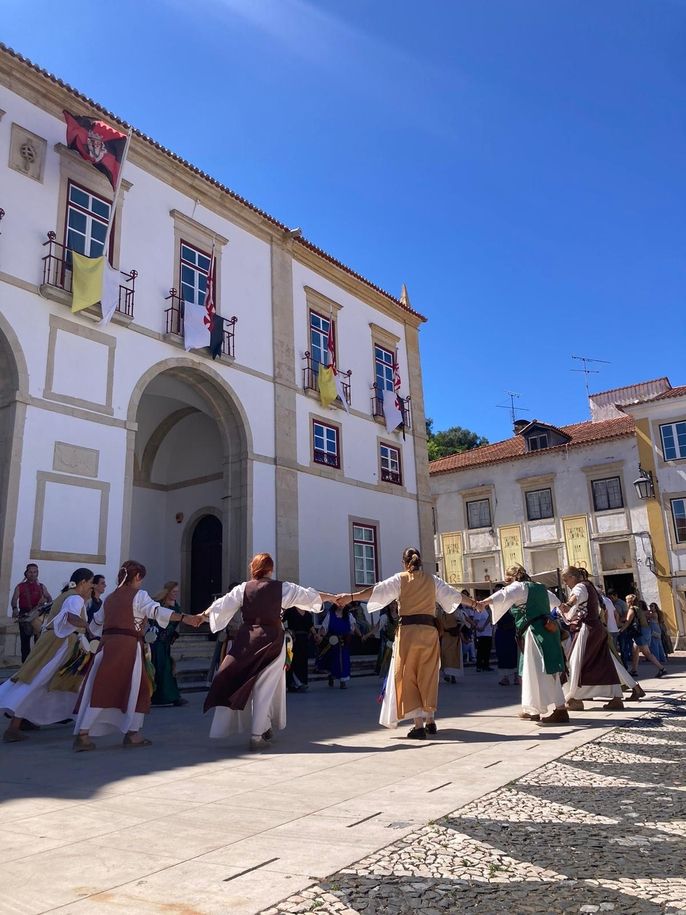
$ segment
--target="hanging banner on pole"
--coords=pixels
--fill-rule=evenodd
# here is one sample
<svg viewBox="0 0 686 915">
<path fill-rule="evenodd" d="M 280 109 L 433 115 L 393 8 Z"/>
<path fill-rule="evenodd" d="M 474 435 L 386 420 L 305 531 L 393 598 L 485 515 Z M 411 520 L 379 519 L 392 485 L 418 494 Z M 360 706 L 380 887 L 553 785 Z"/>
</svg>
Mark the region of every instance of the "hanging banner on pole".
<svg viewBox="0 0 686 915">
<path fill-rule="evenodd" d="M 458 585 L 462 583 L 464 579 L 463 566 L 463 541 L 461 532 L 441 533 L 441 540 L 445 581 L 449 584 L 454 585 Z"/>
<path fill-rule="evenodd" d="M 592 570 L 592 565 L 589 534 L 587 517 L 584 515 L 567 517 L 562 519 L 568 564 L 580 568 L 586 569 L 590 574 Z"/>
<path fill-rule="evenodd" d="M 519 565 L 524 566 L 523 555 L 521 525 L 510 525 L 499 528 L 499 534 L 502 560 L 503 572 L 508 568 L 514 565 Z"/>
</svg>

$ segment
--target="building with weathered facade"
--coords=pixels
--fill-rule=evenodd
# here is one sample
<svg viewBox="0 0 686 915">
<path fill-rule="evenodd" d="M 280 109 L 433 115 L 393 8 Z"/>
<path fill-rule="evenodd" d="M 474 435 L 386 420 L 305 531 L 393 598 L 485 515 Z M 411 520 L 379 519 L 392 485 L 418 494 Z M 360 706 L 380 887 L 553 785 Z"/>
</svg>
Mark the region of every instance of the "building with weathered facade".
<svg viewBox="0 0 686 915">
<path fill-rule="evenodd" d="M 584 567 L 609 589 L 616 589 L 621 596 L 635 589 L 648 601 L 658 601 L 674 629 L 682 633 L 686 560 L 686 478 L 678 460 L 686 457 L 686 388 L 673 389 L 666 378 L 590 396 L 591 420 L 559 427 L 540 421 L 516 421 L 514 437 L 435 461 L 430 464 L 431 489 L 434 497 L 438 567 L 454 582 L 467 582 L 477 589 L 487 590 L 501 580 L 507 566 L 518 561 L 535 574 L 549 573 L 570 564 Z M 659 499 L 641 497 L 636 483 L 641 467 L 655 472 L 660 492 Z M 667 461 L 663 459 L 665 435 L 673 445 Z M 685 577 L 674 577 L 675 570 Z"/>
</svg>

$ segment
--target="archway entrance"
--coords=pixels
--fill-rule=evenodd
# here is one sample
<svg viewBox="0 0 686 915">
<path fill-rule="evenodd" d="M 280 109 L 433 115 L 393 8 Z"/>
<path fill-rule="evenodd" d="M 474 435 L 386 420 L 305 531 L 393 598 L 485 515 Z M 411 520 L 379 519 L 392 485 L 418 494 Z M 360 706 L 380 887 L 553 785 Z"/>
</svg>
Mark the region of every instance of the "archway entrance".
<svg viewBox="0 0 686 915">
<path fill-rule="evenodd" d="M 222 544 L 223 534 L 222 523 L 215 515 L 209 514 L 201 517 L 196 524 L 191 537 L 190 584 L 190 602 L 189 609 L 191 613 L 203 612 L 214 599 L 222 593 Z"/>
<path fill-rule="evenodd" d="M 131 436 L 131 494 L 129 554 L 148 566 L 147 589 L 153 594 L 167 579 L 179 580 L 181 607 L 187 612 L 197 612 L 207 607 L 209 597 L 239 575 L 247 562 L 251 491 L 248 463 L 248 431 L 239 405 L 220 376 L 188 359 L 170 360 L 150 370 L 136 387 L 128 414 L 138 429 Z"/>
</svg>

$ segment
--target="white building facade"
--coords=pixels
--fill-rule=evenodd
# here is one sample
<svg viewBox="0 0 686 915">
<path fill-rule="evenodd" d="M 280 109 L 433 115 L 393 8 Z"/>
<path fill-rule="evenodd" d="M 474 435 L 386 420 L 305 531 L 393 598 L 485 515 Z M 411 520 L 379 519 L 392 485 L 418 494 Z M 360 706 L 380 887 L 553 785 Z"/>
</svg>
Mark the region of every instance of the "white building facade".
<svg viewBox="0 0 686 915">
<path fill-rule="evenodd" d="M 433 461 L 430 465 L 431 488 L 434 499 L 437 565 L 450 582 L 468 584 L 473 591 L 489 592 L 501 581 L 508 566 L 520 562 L 533 574 L 553 573 L 567 565 L 584 566 L 598 583 L 622 596 L 635 591 L 646 601 L 659 603 L 674 635 L 683 635 L 686 600 L 686 473 L 681 465 L 686 459 L 686 388 L 672 388 L 667 377 L 590 396 L 591 420 L 559 428 L 539 421 L 517 421 L 513 438 Z M 636 484 L 642 468 L 652 474 L 656 491 L 642 497 Z"/>
<path fill-rule="evenodd" d="M 210 596 L 245 576 L 249 555 L 260 550 L 274 553 L 278 576 L 341 592 L 396 572 L 403 547 L 418 543 L 432 561 L 433 542 L 418 334 L 423 319 L 405 297 L 394 298 L 143 135 L 133 132 L 110 239 L 109 260 L 121 273 L 119 306 L 111 325 L 99 327 L 100 307 L 71 314 L 71 250 L 99 256 L 112 205 L 112 187 L 103 175 L 66 146 L 63 108 L 126 129 L 114 116 L 4 47 L 0 52 L 0 303 L 0 591 L 5 606 L 28 561 L 39 563 L 41 580 L 54 592 L 75 566 L 86 565 L 114 580 L 120 561 L 133 556 L 147 565 L 150 591 L 169 578 L 181 580 L 183 608 L 197 611 Z M 183 351 L 183 301 L 202 304 L 212 248 L 216 254 L 217 312 L 228 319 L 221 356 L 213 361 L 206 350 Z M 322 408 L 315 376 L 331 321 L 347 404 Z M 397 359 L 408 421 L 405 433 L 385 431 L 378 389 L 392 390 L 392 362 Z"/>
</svg>

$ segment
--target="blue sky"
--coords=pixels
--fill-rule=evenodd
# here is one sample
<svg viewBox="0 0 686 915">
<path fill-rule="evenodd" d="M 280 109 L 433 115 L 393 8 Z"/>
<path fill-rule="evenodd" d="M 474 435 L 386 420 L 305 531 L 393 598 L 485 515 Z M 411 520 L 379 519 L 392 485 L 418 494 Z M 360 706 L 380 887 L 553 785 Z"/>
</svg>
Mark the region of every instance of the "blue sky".
<svg viewBox="0 0 686 915">
<path fill-rule="evenodd" d="M 406 282 L 413 305 L 430 319 L 421 331 L 426 407 L 438 430 L 457 423 L 495 440 L 511 434 L 505 390 L 520 391 L 524 416 L 561 424 L 587 418 L 583 375 L 573 373 L 572 353 L 609 360 L 590 381 L 596 391 L 668 374 L 674 384 L 685 383 L 685 191 L 686 1 L 678 0 L 324 0 L 117 0 L 106 17 L 102 3 L 61 0 L 59 21 L 52 1 L 3 0 L 0 38 L 219 179 L 394 294 Z"/>
</svg>

